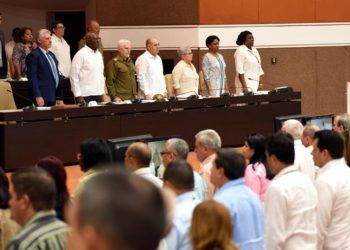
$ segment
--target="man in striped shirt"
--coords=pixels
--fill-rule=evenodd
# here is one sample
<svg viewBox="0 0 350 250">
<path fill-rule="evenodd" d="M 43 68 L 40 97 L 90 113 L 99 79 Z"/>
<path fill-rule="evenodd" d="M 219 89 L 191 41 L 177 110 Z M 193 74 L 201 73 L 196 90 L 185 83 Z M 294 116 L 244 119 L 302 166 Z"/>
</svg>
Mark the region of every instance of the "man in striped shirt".
<svg viewBox="0 0 350 250">
<path fill-rule="evenodd" d="M 24 228 L 15 236 L 11 239 L 6 248 L 8 250 L 19 250 L 36 249 L 47 250 L 51 249 L 60 250 L 66 248 L 66 241 L 68 230 L 67 225 L 63 222 L 57 219 L 54 208 L 56 197 L 56 187 L 53 179 L 45 171 L 38 168 L 24 168 L 16 172 L 11 176 L 10 197 L 9 203 L 11 212 L 11 218 Z"/>
</svg>

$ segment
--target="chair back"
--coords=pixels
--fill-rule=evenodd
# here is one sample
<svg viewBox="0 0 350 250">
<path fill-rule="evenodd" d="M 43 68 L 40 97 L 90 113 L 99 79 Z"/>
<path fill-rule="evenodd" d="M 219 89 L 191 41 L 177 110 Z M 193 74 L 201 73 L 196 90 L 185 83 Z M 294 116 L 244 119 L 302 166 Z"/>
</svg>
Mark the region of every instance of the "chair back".
<svg viewBox="0 0 350 250">
<path fill-rule="evenodd" d="M 173 84 L 172 74 L 167 74 L 163 76 L 165 77 L 165 79 L 167 92 L 168 96 L 172 96 L 174 95 Z"/>
<path fill-rule="evenodd" d="M 13 95 L 12 93 L 7 91 L 8 90 L 12 91 L 11 83 L 3 81 L 5 82 L 0 82 L 0 110 L 6 110 L 13 109 L 17 109 L 14 99 Z"/>
</svg>

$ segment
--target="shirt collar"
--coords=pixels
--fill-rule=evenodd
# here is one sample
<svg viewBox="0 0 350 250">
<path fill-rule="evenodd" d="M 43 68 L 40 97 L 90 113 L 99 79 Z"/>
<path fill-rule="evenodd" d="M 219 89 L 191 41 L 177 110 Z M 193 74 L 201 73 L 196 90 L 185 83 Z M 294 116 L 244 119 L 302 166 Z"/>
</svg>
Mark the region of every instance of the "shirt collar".
<svg viewBox="0 0 350 250">
<path fill-rule="evenodd" d="M 282 176 L 292 172 L 298 171 L 298 167 L 293 165 L 290 165 L 290 166 L 283 168 L 274 178 L 274 180 L 280 178 Z"/>
<path fill-rule="evenodd" d="M 329 169 L 336 166 L 341 165 L 346 165 L 346 162 L 344 158 L 343 157 L 339 159 L 334 159 L 327 162 L 324 166 L 320 168 L 318 172 L 318 176 L 320 175 Z"/>
<path fill-rule="evenodd" d="M 197 195 L 195 191 L 188 191 L 190 192 L 186 192 L 178 196 L 177 195 L 176 201 L 177 199 L 177 203 L 180 203 L 187 200 L 194 200 L 198 199 Z"/>
<path fill-rule="evenodd" d="M 150 52 L 146 50 L 145 52 L 147 55 L 149 57 L 153 59 L 157 58 L 158 55 L 155 56 L 150 53 Z"/>
<path fill-rule="evenodd" d="M 28 220 L 24 226 L 25 227 L 27 227 L 29 225 L 33 224 L 33 223 L 41 218 L 48 216 L 51 217 L 55 217 L 56 215 L 56 214 L 55 210 L 51 209 L 52 210 L 45 210 L 37 212 Z"/>
<path fill-rule="evenodd" d="M 45 56 L 49 51 L 48 49 L 47 51 L 39 46 L 38 48 L 42 51 L 43 54 L 44 52 Z"/>
<path fill-rule="evenodd" d="M 60 38 L 53 33 L 52 36 L 52 38 L 57 40 L 61 41 L 65 40 L 62 38 L 64 37 Z"/>
<path fill-rule="evenodd" d="M 134 171 L 133 173 L 138 175 L 142 175 L 151 174 L 150 168 L 148 167 L 142 167 L 144 168 L 140 168 Z"/>
<path fill-rule="evenodd" d="M 130 57 L 125 59 L 123 57 L 118 54 L 116 57 L 118 61 L 125 62 L 130 62 L 131 58 L 130 60 Z"/>
<path fill-rule="evenodd" d="M 244 178 L 243 177 L 233 180 L 231 180 L 227 182 L 218 189 L 217 193 L 219 193 L 225 190 L 236 186 L 243 185 L 244 183 Z"/>
<path fill-rule="evenodd" d="M 96 53 L 100 51 L 98 49 L 95 51 L 88 46 L 86 45 L 82 48 L 84 48 L 91 53 Z"/>
<path fill-rule="evenodd" d="M 211 164 L 211 163 L 215 158 L 215 153 L 211 155 L 206 158 L 201 164 L 202 165 Z"/>
</svg>

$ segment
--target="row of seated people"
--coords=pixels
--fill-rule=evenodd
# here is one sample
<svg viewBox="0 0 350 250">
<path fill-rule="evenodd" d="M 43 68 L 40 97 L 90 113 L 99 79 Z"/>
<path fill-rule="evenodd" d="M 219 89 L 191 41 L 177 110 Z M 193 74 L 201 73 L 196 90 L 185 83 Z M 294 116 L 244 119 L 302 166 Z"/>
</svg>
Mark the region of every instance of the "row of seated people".
<svg viewBox="0 0 350 250">
<path fill-rule="evenodd" d="M 252 134 L 248 136 L 242 149 L 221 148 L 221 139 L 216 131 L 209 129 L 198 132 L 195 136 L 195 153 L 201 164 L 198 174 L 186 160 L 189 152 L 187 141 L 177 138 L 168 139 L 161 154 L 165 169 L 162 179 L 155 176 L 150 167 L 153 152 L 145 142 L 133 142 L 125 152 L 124 167 L 112 163 L 112 153 L 104 139 L 86 139 L 81 145 L 80 152 L 77 156 L 81 169 L 84 173 L 70 199 L 66 186 L 66 175 L 62 164 L 56 157 L 48 157 L 37 163 L 37 168 L 20 169 L 11 175 L 10 196 L 6 176 L 2 173 L 2 219 L 9 216 L 8 206 L 12 218 L 22 228 L 9 242 L 0 242 L 7 245 L 7 249 L 89 249 L 199 249 L 348 249 L 350 245 L 350 170 L 344 158 L 344 136 L 336 130 L 321 130 L 315 125 L 302 126 L 297 120 L 287 120 L 280 131 L 266 139 L 262 134 Z M 9 219 L 0 232 L 17 231 L 19 226 L 11 227 Z M 38 169 L 43 167 L 54 179 Z M 68 226 L 71 231 L 67 241 Z"/>
</svg>

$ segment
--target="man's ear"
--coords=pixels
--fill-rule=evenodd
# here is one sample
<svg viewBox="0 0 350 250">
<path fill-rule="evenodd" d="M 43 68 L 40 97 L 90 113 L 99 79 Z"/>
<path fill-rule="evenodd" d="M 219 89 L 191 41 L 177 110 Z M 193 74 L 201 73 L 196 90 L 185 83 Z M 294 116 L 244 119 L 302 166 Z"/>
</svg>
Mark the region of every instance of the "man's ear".
<svg viewBox="0 0 350 250">
<path fill-rule="evenodd" d="M 99 249 L 101 246 L 101 240 L 96 231 L 91 225 L 85 225 L 81 230 L 81 234 L 85 243 L 87 247 L 87 249 Z"/>
<path fill-rule="evenodd" d="M 29 207 L 30 205 L 31 207 L 31 202 L 29 196 L 27 194 L 23 194 L 21 198 L 19 198 L 20 203 L 20 207 L 21 209 L 25 209 Z"/>
</svg>

